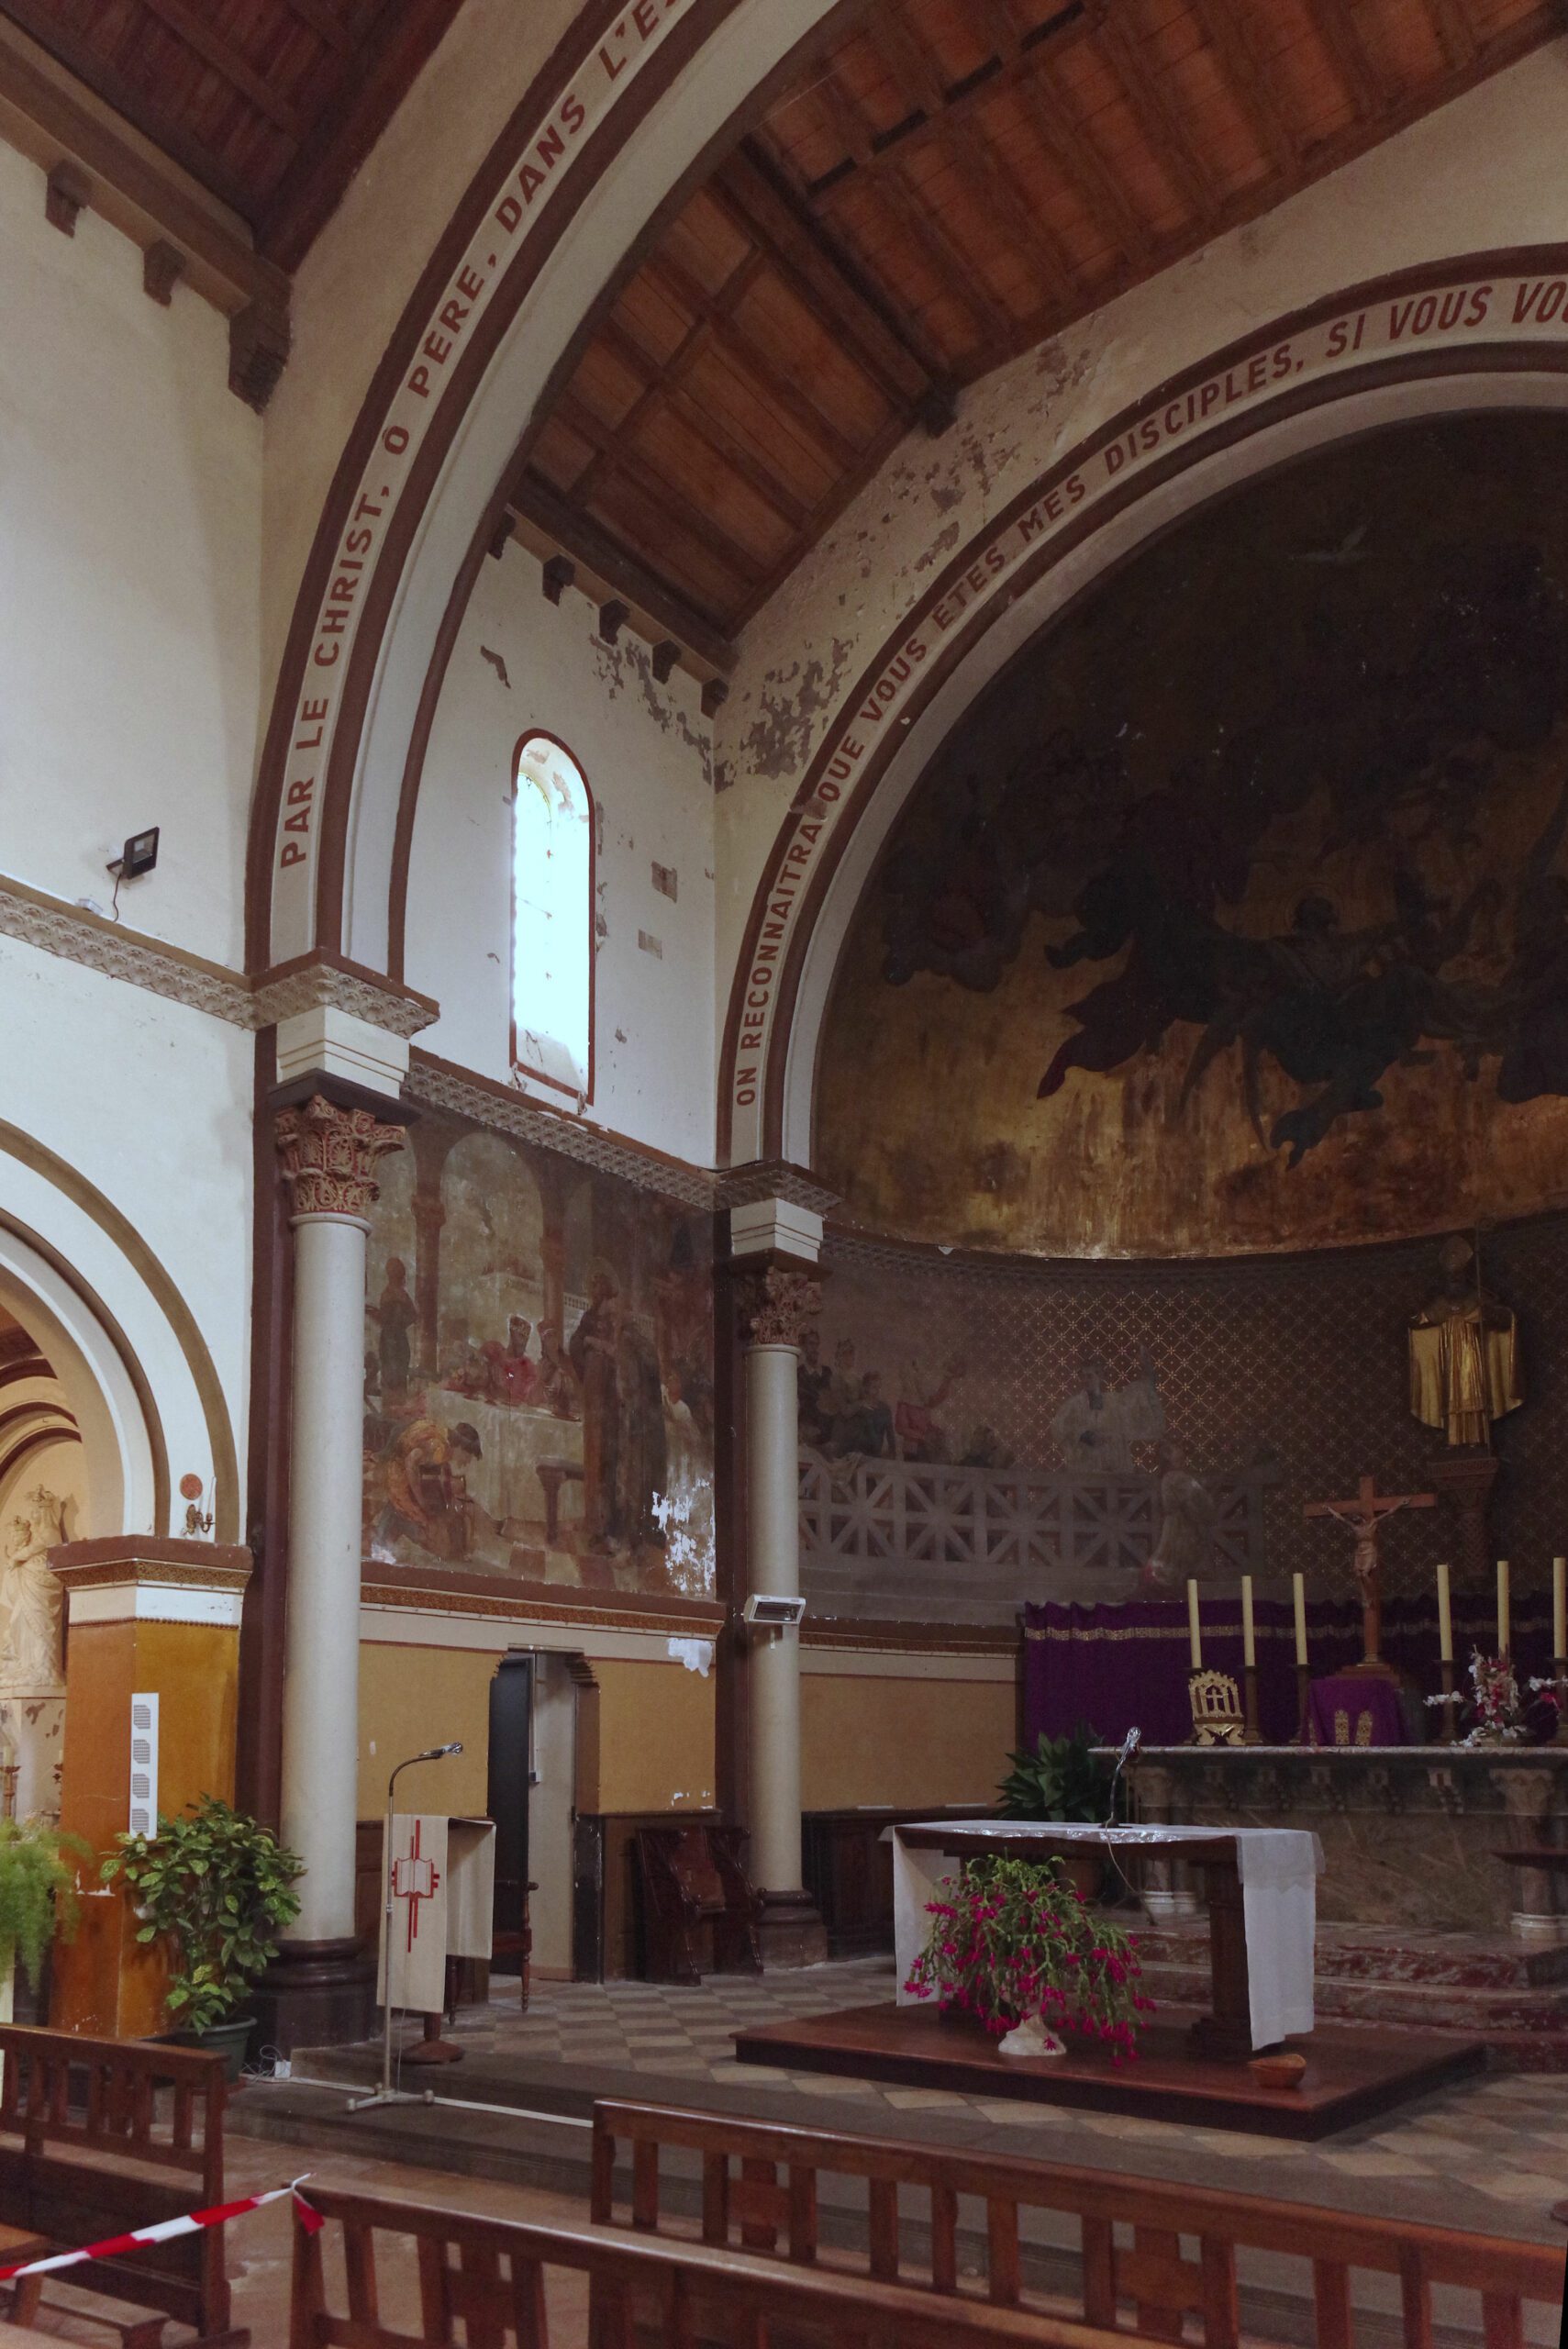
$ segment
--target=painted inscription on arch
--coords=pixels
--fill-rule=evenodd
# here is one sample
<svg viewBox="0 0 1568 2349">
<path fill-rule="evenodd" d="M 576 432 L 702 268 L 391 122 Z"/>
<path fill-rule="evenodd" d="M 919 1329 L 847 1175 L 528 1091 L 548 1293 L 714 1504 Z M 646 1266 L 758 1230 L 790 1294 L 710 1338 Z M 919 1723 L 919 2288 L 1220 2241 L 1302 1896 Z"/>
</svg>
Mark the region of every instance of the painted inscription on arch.
<svg viewBox="0 0 1568 2349">
<path fill-rule="evenodd" d="M 1015 582 L 1032 573 L 1044 551 L 1071 528 L 1076 540 L 1099 504 L 1118 511 L 1129 484 L 1182 444 L 1198 444 L 1239 415 L 1261 416 L 1296 387 L 1384 362 L 1486 346 L 1562 346 L 1568 338 L 1568 275 L 1561 250 L 1551 249 L 1541 269 L 1503 273 L 1455 262 L 1452 279 L 1433 284 L 1430 270 L 1387 282 L 1350 306 L 1332 301 L 1180 378 L 1101 431 L 1024 493 L 995 525 L 950 566 L 907 618 L 895 647 L 839 715 L 824 740 L 772 853 L 767 891 L 752 918 L 726 1079 L 732 1164 L 766 1154 L 773 1142 L 764 1130 L 764 1094 L 780 980 L 798 928 L 798 910 L 858 779 L 918 707 L 929 662 L 984 607 L 1004 608 Z"/>
<path fill-rule="evenodd" d="M 634 0 L 529 130 L 499 191 L 436 299 L 384 415 L 352 501 L 314 619 L 292 729 L 273 854 L 272 958 L 277 962 L 306 951 L 315 941 L 315 897 L 323 795 L 343 696 L 342 688 L 361 622 L 367 590 L 447 384 L 519 252 L 559 195 L 574 156 L 629 91 L 673 24 L 695 8 L 697 0 Z"/>
</svg>

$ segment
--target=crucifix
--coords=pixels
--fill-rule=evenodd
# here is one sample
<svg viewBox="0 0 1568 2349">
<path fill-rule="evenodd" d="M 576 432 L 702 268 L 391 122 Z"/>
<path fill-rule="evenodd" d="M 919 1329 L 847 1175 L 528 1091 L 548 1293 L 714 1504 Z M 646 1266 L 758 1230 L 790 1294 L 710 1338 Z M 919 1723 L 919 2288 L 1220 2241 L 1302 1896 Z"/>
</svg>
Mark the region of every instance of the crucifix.
<svg viewBox="0 0 1568 2349">
<path fill-rule="evenodd" d="M 1381 1600 L 1379 1584 L 1378 1534 L 1383 1519 L 1405 1508 L 1433 1508 L 1437 1497 L 1431 1493 L 1378 1496 L 1373 1476 L 1364 1474 L 1359 1480 L 1358 1495 L 1351 1500 L 1318 1502 L 1304 1506 L 1305 1518 L 1331 1517 L 1350 1526 L 1355 1534 L 1353 1566 L 1362 1601 L 1364 1656 L 1358 1671 L 1392 1678 L 1391 1669 L 1381 1662 Z"/>
</svg>

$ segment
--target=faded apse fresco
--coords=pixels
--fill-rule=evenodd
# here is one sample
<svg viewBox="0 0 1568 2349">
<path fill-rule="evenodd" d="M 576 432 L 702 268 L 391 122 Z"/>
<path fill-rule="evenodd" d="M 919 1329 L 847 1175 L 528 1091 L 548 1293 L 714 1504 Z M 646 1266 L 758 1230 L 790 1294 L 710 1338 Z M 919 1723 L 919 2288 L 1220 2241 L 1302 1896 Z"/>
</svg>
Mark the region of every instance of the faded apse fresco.
<svg viewBox="0 0 1568 2349">
<path fill-rule="evenodd" d="M 365 1340 L 364 1552 L 366 1575 L 389 1564 L 507 1575 L 528 1583 L 706 1597 L 714 1589 L 711 1228 L 703 1215 L 560 1156 L 427 1110 L 411 1131 L 409 1149 L 382 1163 L 370 1246 Z"/>
<path fill-rule="evenodd" d="M 1155 1255 L 1298 1246 L 1425 1231 L 1562 1203 L 1568 1181 L 1568 423 L 1522 413 L 1407 426 L 1338 449 L 1244 489 L 1143 552 L 1019 657 L 931 764 L 864 899 L 840 966 L 819 1075 L 817 1164 L 858 1221 L 919 1239 L 1062 1253 Z"/>
</svg>

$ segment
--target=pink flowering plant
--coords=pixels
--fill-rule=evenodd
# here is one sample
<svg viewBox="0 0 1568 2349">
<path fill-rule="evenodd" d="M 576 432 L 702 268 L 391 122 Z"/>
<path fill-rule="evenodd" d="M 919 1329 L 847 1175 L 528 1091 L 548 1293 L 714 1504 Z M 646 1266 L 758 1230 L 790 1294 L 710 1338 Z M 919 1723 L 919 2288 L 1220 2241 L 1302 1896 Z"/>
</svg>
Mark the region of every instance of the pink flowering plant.
<svg viewBox="0 0 1568 2349">
<path fill-rule="evenodd" d="M 1062 1862 L 991 1856 L 967 1860 L 927 1906 L 934 1922 L 926 1946 L 915 1960 L 905 1989 L 917 1998 L 937 1998 L 941 2013 L 971 2014 L 995 2037 L 1036 2016 L 1058 2032 L 1073 2031 L 1110 2044 L 1116 2061 L 1136 2054 L 1135 2035 L 1154 2004 L 1135 1987 L 1140 1974 L 1134 1940 L 1112 1921 L 1090 1909 L 1069 1882 Z"/>
</svg>

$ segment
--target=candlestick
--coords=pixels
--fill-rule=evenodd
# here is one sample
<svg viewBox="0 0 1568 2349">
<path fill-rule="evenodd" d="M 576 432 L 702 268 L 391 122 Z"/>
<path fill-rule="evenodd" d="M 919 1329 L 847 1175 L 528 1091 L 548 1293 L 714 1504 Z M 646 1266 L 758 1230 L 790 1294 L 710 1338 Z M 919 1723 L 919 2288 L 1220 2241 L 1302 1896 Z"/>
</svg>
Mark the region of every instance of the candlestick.
<svg viewBox="0 0 1568 2349">
<path fill-rule="evenodd" d="M 1568 1657 L 1568 1558 L 1558 1556 L 1553 1558 L 1553 1658 Z"/>
<path fill-rule="evenodd" d="M 1510 1617 L 1509 1561 L 1500 1559 L 1497 1563 L 1497 1653 L 1500 1659 L 1507 1657 L 1510 1653 Z"/>
<path fill-rule="evenodd" d="M 1188 1579 L 1187 1588 L 1190 1642 L 1191 1667 L 1195 1672 L 1202 1669 L 1202 1652 L 1199 1608 L 1198 1585 L 1195 1579 Z"/>
<path fill-rule="evenodd" d="M 1293 1575 L 1293 1586 L 1296 1645 L 1296 1661 L 1298 1668 L 1307 1668 L 1308 1660 L 1304 1575 L 1298 1572 Z"/>
<path fill-rule="evenodd" d="M 1252 1577 L 1244 1575 L 1241 1578 L 1241 1610 L 1244 1665 L 1249 1668 L 1256 1667 Z"/>
<path fill-rule="evenodd" d="M 1441 1561 L 1437 1566 L 1440 1640 L 1440 1657 L 1442 1662 L 1451 1664 L 1453 1656 L 1452 1628 L 1449 1564 Z"/>
<path fill-rule="evenodd" d="M 1297 1687 L 1298 1721 L 1296 1742 L 1302 1745 L 1309 1744 L 1308 1718 L 1310 1682 L 1310 1668 L 1305 1662 L 1298 1660 L 1296 1670 Z"/>
<path fill-rule="evenodd" d="M 1259 1722 L 1258 1692 L 1258 1674 L 1255 1663 L 1245 1664 L 1243 1672 L 1245 1724 L 1242 1743 L 1249 1745 L 1260 1745 L 1262 1742 Z"/>
<path fill-rule="evenodd" d="M 1441 1741 L 1447 1744 L 1456 1741 L 1458 1706 L 1454 1700 L 1455 1686 L 1454 1667 L 1451 1658 L 1445 1658 L 1441 1664 L 1441 1690 L 1445 1701 L 1440 1709 L 1441 1719 Z"/>
</svg>

